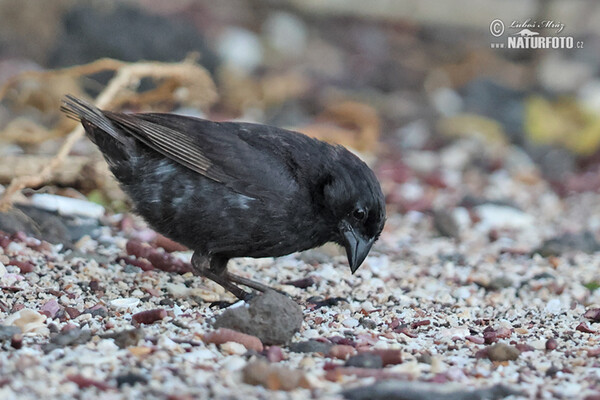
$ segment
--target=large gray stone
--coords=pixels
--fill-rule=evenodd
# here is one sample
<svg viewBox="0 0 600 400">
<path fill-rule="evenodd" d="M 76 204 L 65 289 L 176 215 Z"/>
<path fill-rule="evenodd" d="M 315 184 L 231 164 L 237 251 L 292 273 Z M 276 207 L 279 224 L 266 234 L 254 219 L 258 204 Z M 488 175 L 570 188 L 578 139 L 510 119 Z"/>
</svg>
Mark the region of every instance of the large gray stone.
<svg viewBox="0 0 600 400">
<path fill-rule="evenodd" d="M 286 344 L 300 328 L 303 320 L 302 308 L 290 298 L 274 291 L 270 290 L 252 299 L 247 306 L 237 307 L 232 309 L 228 309 L 215 320 L 214 328 L 227 328 L 258 337 L 265 345 Z"/>
</svg>

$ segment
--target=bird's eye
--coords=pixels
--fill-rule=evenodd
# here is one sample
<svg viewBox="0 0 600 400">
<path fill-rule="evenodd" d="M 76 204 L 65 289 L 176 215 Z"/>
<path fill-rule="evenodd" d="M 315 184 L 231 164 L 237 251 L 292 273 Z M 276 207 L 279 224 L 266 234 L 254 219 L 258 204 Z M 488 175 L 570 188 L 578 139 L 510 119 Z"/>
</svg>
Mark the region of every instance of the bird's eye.
<svg viewBox="0 0 600 400">
<path fill-rule="evenodd" d="M 362 221 L 366 218 L 367 214 L 365 210 L 361 208 L 358 208 L 354 210 L 352 214 L 353 218 L 358 221 Z"/>
</svg>

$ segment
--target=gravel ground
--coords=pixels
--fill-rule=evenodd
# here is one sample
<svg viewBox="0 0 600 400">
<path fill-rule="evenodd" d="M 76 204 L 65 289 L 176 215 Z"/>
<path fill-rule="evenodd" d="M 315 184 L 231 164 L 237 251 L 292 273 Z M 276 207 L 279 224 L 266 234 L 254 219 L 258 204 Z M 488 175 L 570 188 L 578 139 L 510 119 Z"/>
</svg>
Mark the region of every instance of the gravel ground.
<svg viewBox="0 0 600 400">
<path fill-rule="evenodd" d="M 379 171 L 384 188 L 390 195 L 390 211 L 385 231 L 362 267 L 353 276 L 339 250 L 330 246 L 277 259 L 239 259 L 231 263 L 229 269 L 269 284 L 291 296 L 303 309 L 304 321 L 289 343 L 269 346 L 258 339 L 211 327 L 215 317 L 226 311 L 219 307 L 235 300 L 218 286 L 185 271 L 190 252 L 176 252 L 168 256 L 148 246 L 164 260 L 141 252 L 138 243 L 148 232 L 140 221 L 121 215 L 102 218 L 104 225 L 77 241 L 71 250 L 20 234 L 0 236 L 0 398 L 244 398 L 285 399 L 392 398 L 600 398 L 598 323 L 600 302 L 597 243 L 594 234 L 600 226 L 600 195 L 585 192 L 559 198 L 520 150 L 508 147 L 493 152 L 501 164 L 493 170 L 471 166 L 472 157 L 489 151 L 464 142 L 446 150 L 437 161 L 442 174 L 438 182 L 417 177 L 393 178 L 396 171 Z M 409 171 L 417 171 L 421 159 L 431 160 L 428 154 L 414 153 L 407 160 Z M 158 270 L 162 263 L 176 265 L 177 273 Z M 419 203 L 429 204 L 417 212 Z"/>
</svg>

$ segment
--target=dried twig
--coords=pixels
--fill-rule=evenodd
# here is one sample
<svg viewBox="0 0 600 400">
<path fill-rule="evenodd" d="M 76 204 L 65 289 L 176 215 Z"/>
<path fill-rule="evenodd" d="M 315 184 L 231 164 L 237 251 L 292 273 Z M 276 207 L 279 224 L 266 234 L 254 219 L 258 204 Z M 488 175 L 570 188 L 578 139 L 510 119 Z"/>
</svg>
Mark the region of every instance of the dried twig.
<svg viewBox="0 0 600 400">
<path fill-rule="evenodd" d="M 176 94 L 180 96 L 182 101 L 190 100 L 210 104 L 216 100 L 216 92 L 209 74 L 201 67 L 190 60 L 175 64 L 151 62 L 144 62 L 129 64 L 114 60 L 104 59 L 87 65 L 74 67 L 67 70 L 80 74 L 88 74 L 100 70 L 117 68 L 117 72 L 102 93 L 96 98 L 95 105 L 101 108 L 107 108 L 114 104 L 124 89 L 135 88 L 143 77 L 151 77 L 159 79 L 167 79 L 174 78 L 178 80 L 182 87 L 186 87 L 187 91 L 177 91 Z M 84 132 L 83 127 L 79 126 L 70 132 L 55 156 L 37 174 L 17 177 L 13 179 L 0 198 L 0 211 L 4 211 L 11 207 L 13 195 L 24 188 L 39 186 L 51 178 L 56 170 L 65 159 L 75 143 L 81 138 Z M 6 93 L 6 89 L 0 89 L 0 97 Z M 198 93 L 199 89 L 204 93 Z"/>
</svg>

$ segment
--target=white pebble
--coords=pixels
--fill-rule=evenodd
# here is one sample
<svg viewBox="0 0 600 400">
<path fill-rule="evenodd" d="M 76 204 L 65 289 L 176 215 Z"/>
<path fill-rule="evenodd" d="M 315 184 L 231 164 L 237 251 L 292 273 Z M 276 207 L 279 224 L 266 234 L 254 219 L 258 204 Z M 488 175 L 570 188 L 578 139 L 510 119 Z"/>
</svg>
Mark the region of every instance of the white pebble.
<svg viewBox="0 0 600 400">
<path fill-rule="evenodd" d="M 309 329 L 305 331 L 304 330 L 303 335 L 304 337 L 309 339 L 313 338 L 317 338 L 321 336 L 319 333 L 319 331 L 315 329 Z"/>
<path fill-rule="evenodd" d="M 224 363 L 222 364 L 222 368 L 229 371 L 234 371 L 242 369 L 247 363 L 247 361 L 243 358 L 239 356 L 231 356 L 233 357 L 228 357 Z"/>
<path fill-rule="evenodd" d="M 115 308 L 118 309 L 132 309 L 138 305 L 140 301 L 138 298 L 133 298 L 129 297 L 131 298 L 121 298 L 115 299 L 110 301 L 110 305 Z"/>
<path fill-rule="evenodd" d="M 552 314 L 556 314 L 554 315 L 561 313 L 563 308 L 560 299 L 554 298 L 556 299 L 551 299 L 546 305 L 544 311 L 547 313 Z"/>
<path fill-rule="evenodd" d="M 34 194 L 31 198 L 32 205 L 51 211 L 56 211 L 62 215 L 78 215 L 93 218 L 99 218 L 104 215 L 105 210 L 103 206 L 89 201 L 49 194 Z"/>
<path fill-rule="evenodd" d="M 343 325 L 348 328 L 354 328 L 358 326 L 359 325 L 359 321 L 353 318 L 349 318 L 342 321 L 342 325 Z"/>
<path fill-rule="evenodd" d="M 247 351 L 246 347 L 242 344 L 235 342 L 228 342 L 224 343 L 220 346 L 221 350 L 227 354 L 232 355 L 241 355 L 246 353 Z"/>
</svg>

